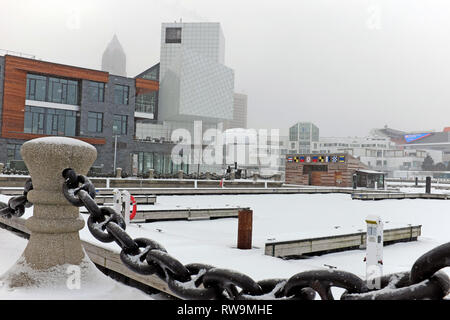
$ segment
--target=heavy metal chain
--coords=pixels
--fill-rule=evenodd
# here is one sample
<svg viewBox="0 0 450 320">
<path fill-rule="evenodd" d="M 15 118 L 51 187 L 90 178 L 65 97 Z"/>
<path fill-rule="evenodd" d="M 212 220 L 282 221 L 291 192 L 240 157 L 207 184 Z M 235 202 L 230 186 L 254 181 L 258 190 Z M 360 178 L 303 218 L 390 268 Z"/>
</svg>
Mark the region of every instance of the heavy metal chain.
<svg viewBox="0 0 450 320">
<path fill-rule="evenodd" d="M 18 217 L 22 216 L 25 212 L 25 208 L 31 207 L 33 205 L 27 199 L 27 195 L 29 191 L 33 189 L 32 181 L 30 177 L 26 182 L 24 188 L 23 195 L 19 196 L 11 197 L 8 202 L 9 203 L 0 202 L 0 216 L 10 218 L 13 216 Z"/>
<path fill-rule="evenodd" d="M 268 279 L 255 282 L 251 277 L 237 271 L 219 268 L 207 264 L 193 263 L 184 265 L 168 253 L 164 246 L 153 240 L 145 238 L 132 238 L 125 232 L 126 224 L 121 214 L 108 207 L 99 207 L 94 200 L 95 196 L 95 187 L 87 177 L 78 174 L 69 167 L 62 172 L 65 181 L 62 187 L 66 199 L 76 207 L 85 206 L 89 213 L 87 224 L 92 235 L 101 242 L 116 242 L 121 248 L 120 259 L 130 270 L 143 275 L 155 274 L 167 284 L 171 291 L 181 298 L 207 300 L 211 299 L 230 300 L 292 299 L 303 300 L 313 300 L 317 293 L 321 299 L 328 300 L 334 299 L 331 288 L 336 286 L 346 290 L 339 299 L 346 300 L 381 299 L 443 299 L 450 291 L 450 278 L 440 269 L 450 266 L 450 242 L 434 248 L 417 259 L 410 271 L 386 275 L 376 279 L 380 285 L 380 289 L 371 289 L 363 279 L 349 272 L 338 270 L 314 270 L 297 273 L 288 279 Z M 8 206 L 10 215 L 23 210 L 13 200 Z"/>
</svg>

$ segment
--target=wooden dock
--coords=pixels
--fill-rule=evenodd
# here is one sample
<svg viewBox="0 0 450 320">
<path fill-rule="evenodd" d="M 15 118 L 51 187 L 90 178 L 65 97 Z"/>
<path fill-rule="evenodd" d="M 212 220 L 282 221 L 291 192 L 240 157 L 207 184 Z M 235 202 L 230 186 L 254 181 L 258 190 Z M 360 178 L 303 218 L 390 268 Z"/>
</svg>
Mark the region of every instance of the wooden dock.
<svg viewBox="0 0 450 320">
<path fill-rule="evenodd" d="M 257 187 L 233 188 L 178 188 L 117 188 L 120 190 L 128 190 L 133 197 L 148 195 L 148 196 L 169 195 L 224 195 L 229 194 L 234 195 L 247 194 L 332 194 L 334 193 L 349 194 L 355 193 L 355 190 L 351 188 L 325 187 L 315 187 L 306 186 L 302 187 L 280 187 L 274 188 L 270 187 L 266 188 Z M 15 187 L 4 187 L 0 189 L 0 194 L 9 195 L 9 196 L 20 195 L 23 193 L 23 188 Z M 357 193 L 398 193 L 398 190 L 385 190 L 363 189 L 357 189 Z M 97 188 L 96 190 L 98 196 L 112 196 L 112 188 Z"/>
<path fill-rule="evenodd" d="M 137 204 L 141 204 L 152 205 L 156 203 L 156 196 L 154 195 L 138 195 L 134 196 L 133 194 L 133 196 Z M 102 205 L 109 204 L 113 204 L 113 198 L 115 198 L 111 195 L 97 195 L 94 200 L 98 204 Z"/>
<path fill-rule="evenodd" d="M 270 256 L 287 258 L 294 257 L 298 257 L 312 255 L 319 255 L 332 252 L 362 248 L 366 246 L 366 232 L 358 232 L 358 233 L 303 239 L 285 241 L 269 242 L 265 244 L 265 254 Z M 385 245 L 398 242 L 415 241 L 421 234 L 421 225 L 414 226 L 391 229 L 385 229 L 383 236 Z"/>
<path fill-rule="evenodd" d="M 433 199 L 450 200 L 450 194 L 422 193 L 352 193 L 352 199 L 357 200 L 374 200 L 397 199 Z"/>
<path fill-rule="evenodd" d="M 247 209 L 250 208 L 238 207 L 210 208 L 192 208 L 170 209 L 160 209 L 140 210 L 138 205 L 138 207 L 135 218 L 130 222 L 137 223 L 170 220 L 191 220 L 212 219 L 236 217 L 237 218 L 240 210 Z M 82 206 L 81 213 L 87 213 L 86 209 Z"/>
<path fill-rule="evenodd" d="M 94 263 L 102 268 L 115 272 L 140 283 L 166 293 L 174 297 L 180 298 L 168 288 L 167 284 L 155 275 L 146 276 L 137 274 L 126 267 L 120 260 L 120 254 L 92 243 L 83 240 L 81 241 L 86 253 L 91 260 Z M 30 235 L 30 231 L 26 228 L 25 223 L 26 219 L 13 217 L 14 218 L 9 219 L 0 216 L 0 224 L 5 225 L 8 229 L 19 232 L 23 234 Z"/>
<path fill-rule="evenodd" d="M 247 208 L 229 207 L 231 208 L 193 208 L 177 209 L 157 210 L 141 211 L 137 211 L 136 216 L 131 222 L 149 222 L 165 220 L 197 220 L 206 219 L 231 218 L 237 218 L 239 211 Z"/>
</svg>

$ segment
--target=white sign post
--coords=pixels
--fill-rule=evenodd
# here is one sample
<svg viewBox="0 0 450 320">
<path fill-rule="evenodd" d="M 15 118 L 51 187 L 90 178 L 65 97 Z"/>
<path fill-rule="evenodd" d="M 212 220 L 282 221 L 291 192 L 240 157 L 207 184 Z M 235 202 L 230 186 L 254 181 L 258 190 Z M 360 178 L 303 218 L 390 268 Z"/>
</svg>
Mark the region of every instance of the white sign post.
<svg viewBox="0 0 450 320">
<path fill-rule="evenodd" d="M 383 224 L 380 216 L 373 215 L 369 215 L 366 219 L 367 226 L 366 247 L 366 279 L 369 289 L 380 289 L 381 287 L 379 280 L 383 273 Z"/>
<path fill-rule="evenodd" d="M 121 195 L 120 191 L 116 188 L 114 189 L 113 190 L 113 208 L 117 213 L 121 213 L 122 207 Z"/>
<path fill-rule="evenodd" d="M 117 190 L 119 189 L 114 189 L 113 192 L 113 208 L 116 212 L 121 214 L 124 218 L 126 225 L 130 225 L 130 211 L 131 205 L 130 194 L 127 190 L 121 191 Z"/>
<path fill-rule="evenodd" d="M 122 198 L 122 206 L 124 219 L 127 226 L 130 224 L 130 202 L 131 202 L 130 198 L 130 194 L 127 190 L 123 190 L 121 194 Z"/>
</svg>

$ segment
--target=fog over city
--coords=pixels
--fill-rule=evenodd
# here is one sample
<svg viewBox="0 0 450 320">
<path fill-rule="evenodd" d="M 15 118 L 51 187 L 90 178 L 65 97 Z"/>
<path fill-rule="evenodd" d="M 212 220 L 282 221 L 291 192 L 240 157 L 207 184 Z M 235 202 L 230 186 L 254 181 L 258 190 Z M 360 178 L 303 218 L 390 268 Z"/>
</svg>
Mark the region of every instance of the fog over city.
<svg viewBox="0 0 450 320">
<path fill-rule="evenodd" d="M 450 90 L 447 89 L 450 83 L 450 3 L 446 1 L 400 0 L 395 1 L 357 0 L 280 0 L 276 1 L 264 0 L 155 0 L 147 1 L 87 0 L 71 1 L 49 0 L 1 0 L 0 23 L 0 48 L 35 55 L 38 59 L 100 70 L 102 54 L 115 33 L 127 54 L 127 76 L 133 77 L 158 62 L 160 54 L 161 23 L 178 21 L 187 22 L 220 22 L 225 38 L 225 64 L 235 71 L 235 92 L 248 94 L 248 128 L 281 128 L 282 132 L 298 121 L 311 121 L 319 127 L 321 136 L 364 136 L 373 128 L 388 126 L 399 130 L 412 131 L 442 130 L 444 126 L 450 126 Z"/>
</svg>

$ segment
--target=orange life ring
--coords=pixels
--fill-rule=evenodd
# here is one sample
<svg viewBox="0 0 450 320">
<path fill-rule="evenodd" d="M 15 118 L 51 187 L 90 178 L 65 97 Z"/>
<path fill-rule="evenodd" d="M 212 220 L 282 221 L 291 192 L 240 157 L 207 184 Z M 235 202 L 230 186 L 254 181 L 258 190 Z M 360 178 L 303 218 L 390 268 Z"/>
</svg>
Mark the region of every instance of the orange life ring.
<svg viewBox="0 0 450 320">
<path fill-rule="evenodd" d="M 137 210 L 137 203 L 135 199 L 131 194 L 130 196 L 130 204 L 133 206 L 132 211 L 130 215 L 130 220 L 131 220 L 135 217 Z"/>
</svg>

